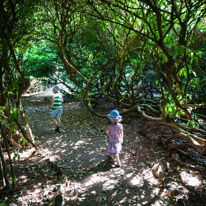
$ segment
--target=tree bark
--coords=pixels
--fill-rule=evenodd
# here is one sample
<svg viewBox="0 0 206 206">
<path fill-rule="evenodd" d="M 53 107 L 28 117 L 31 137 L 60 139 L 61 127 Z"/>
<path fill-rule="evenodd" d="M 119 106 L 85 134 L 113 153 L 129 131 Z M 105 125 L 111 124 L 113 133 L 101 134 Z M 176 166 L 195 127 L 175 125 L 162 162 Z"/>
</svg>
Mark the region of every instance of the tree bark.
<svg viewBox="0 0 206 206">
<path fill-rule="evenodd" d="M 24 126 L 26 129 L 27 136 L 30 140 L 30 141 L 34 143 L 34 141 L 31 129 L 26 117 L 25 112 L 25 110 L 23 106 L 21 100 L 20 103 L 21 106 L 20 111 L 20 116 Z"/>
<path fill-rule="evenodd" d="M 7 138 L 4 132 L 2 125 L 0 123 L 0 127 L 4 141 L 8 155 L 9 159 L 9 163 L 11 171 L 12 179 L 12 189 L 14 189 L 14 188 L 15 184 L 14 186 L 15 180 L 15 175 L 12 163 L 10 152 L 8 144 Z"/>
<path fill-rule="evenodd" d="M 4 175 L 2 165 L 2 161 L 0 161 L 0 189 L 4 187 L 5 185 L 4 176 L 3 173 Z"/>
<path fill-rule="evenodd" d="M 2 150 L 2 149 L 0 144 L 0 155 L 1 161 L 3 172 L 3 178 L 5 182 L 5 187 L 9 189 L 10 187 L 9 180 L 7 174 L 8 176 L 8 172 L 7 169 L 6 164 Z M 3 139 L 4 137 L 2 125 L 0 122 L 0 128 L 2 133 Z"/>
</svg>

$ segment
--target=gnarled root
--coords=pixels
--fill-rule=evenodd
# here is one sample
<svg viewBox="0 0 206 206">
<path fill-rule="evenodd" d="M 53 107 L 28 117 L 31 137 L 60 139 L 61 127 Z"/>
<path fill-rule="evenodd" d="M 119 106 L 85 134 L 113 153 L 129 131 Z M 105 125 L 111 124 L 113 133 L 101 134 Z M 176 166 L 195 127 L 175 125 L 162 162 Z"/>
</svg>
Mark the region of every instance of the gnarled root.
<svg viewBox="0 0 206 206">
<path fill-rule="evenodd" d="M 195 155 L 202 158 L 206 158 L 206 144 L 205 131 L 197 128 L 195 129 L 190 128 L 185 125 L 175 122 L 171 122 L 169 123 L 160 118 L 152 117 L 149 116 L 139 108 L 139 110 L 138 110 L 145 118 L 149 120 L 144 126 L 137 131 L 138 132 L 142 134 L 147 136 L 151 136 L 161 142 L 168 147 L 169 150 L 175 150 L 184 155 Z"/>
</svg>

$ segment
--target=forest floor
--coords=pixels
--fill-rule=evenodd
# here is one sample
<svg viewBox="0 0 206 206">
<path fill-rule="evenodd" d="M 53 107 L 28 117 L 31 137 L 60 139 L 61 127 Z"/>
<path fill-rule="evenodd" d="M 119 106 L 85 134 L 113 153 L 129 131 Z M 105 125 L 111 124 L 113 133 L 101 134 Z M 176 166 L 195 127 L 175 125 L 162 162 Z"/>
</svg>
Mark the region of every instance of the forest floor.
<svg viewBox="0 0 206 206">
<path fill-rule="evenodd" d="M 109 122 L 107 119 L 98 117 L 93 115 L 77 100 L 71 99 L 64 103 L 61 133 L 55 133 L 54 128 L 50 116 L 50 97 L 32 96 L 23 98 L 29 122 L 35 137 L 35 143 L 39 149 L 28 158 L 26 154 L 32 149 L 20 153 L 20 158 L 15 164 L 15 172 L 17 177 L 15 193 L 0 197 L 0 204 L 12 206 L 62 205 L 109 206 L 118 206 L 122 205 L 129 206 L 202 206 L 206 205 L 206 184 L 205 165 L 191 158 L 182 157 L 176 153 L 167 151 L 162 145 L 158 145 L 155 139 L 147 138 L 140 135 L 136 132 L 144 123 L 142 119 L 135 113 L 128 116 L 123 116 L 124 136 L 123 150 L 120 156 L 123 164 L 119 169 L 116 165 L 107 161 L 107 137 L 105 134 L 105 129 Z M 97 108 L 100 113 L 107 114 L 114 108 L 113 104 L 107 102 L 102 106 Z"/>
</svg>

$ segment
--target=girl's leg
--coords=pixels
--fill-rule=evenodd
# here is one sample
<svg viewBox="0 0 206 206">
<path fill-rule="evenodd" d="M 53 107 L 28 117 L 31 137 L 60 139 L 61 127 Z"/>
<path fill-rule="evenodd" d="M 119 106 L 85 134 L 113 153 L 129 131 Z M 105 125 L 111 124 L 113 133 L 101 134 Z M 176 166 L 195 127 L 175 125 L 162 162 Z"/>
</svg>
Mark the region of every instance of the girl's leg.
<svg viewBox="0 0 206 206">
<path fill-rule="evenodd" d="M 118 166 L 122 167 L 121 166 L 121 162 L 118 154 L 114 156 L 116 157 L 115 158 L 117 162 Z"/>
</svg>

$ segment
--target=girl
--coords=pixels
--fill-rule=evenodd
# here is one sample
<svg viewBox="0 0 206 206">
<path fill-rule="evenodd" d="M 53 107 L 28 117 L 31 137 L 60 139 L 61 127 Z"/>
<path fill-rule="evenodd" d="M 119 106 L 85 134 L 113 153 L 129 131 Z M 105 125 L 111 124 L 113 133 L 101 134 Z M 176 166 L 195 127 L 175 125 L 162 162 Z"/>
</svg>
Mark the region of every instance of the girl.
<svg viewBox="0 0 206 206">
<path fill-rule="evenodd" d="M 108 150 L 108 154 L 111 158 L 115 157 L 116 160 L 119 167 L 121 167 L 121 162 L 119 156 L 120 151 L 122 150 L 123 136 L 123 126 L 120 122 L 122 118 L 117 110 L 113 110 L 106 116 L 111 120 L 111 124 L 109 124 L 106 130 L 106 133 L 109 137 Z"/>
</svg>

